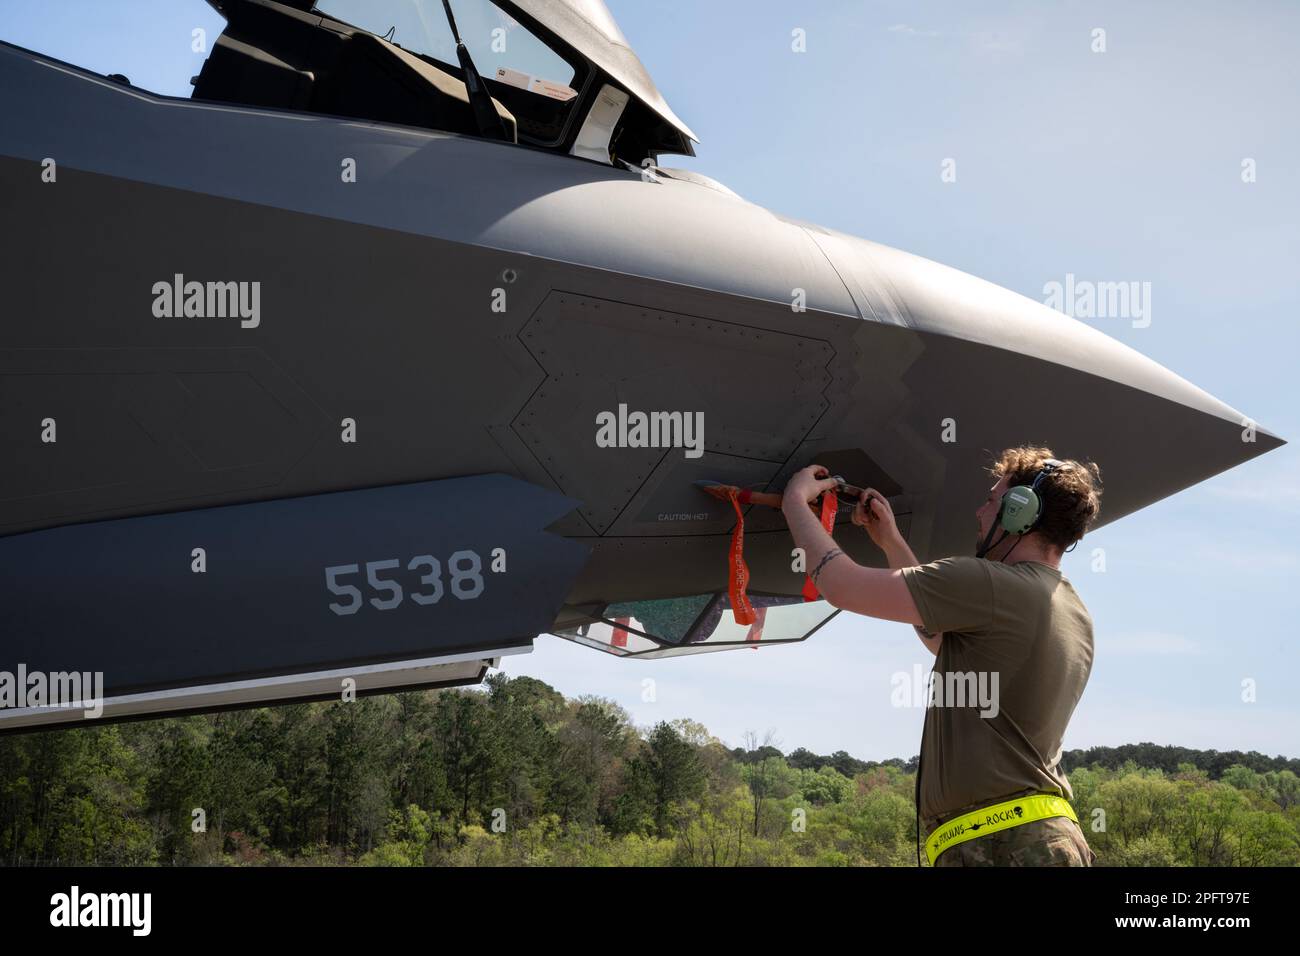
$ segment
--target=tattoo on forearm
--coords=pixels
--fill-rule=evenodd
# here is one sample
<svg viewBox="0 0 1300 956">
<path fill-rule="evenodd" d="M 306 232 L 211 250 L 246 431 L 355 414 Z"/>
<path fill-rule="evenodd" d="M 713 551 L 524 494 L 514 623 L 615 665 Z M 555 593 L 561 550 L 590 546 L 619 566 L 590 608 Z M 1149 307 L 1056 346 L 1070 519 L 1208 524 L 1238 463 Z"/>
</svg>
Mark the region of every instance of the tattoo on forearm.
<svg viewBox="0 0 1300 956">
<path fill-rule="evenodd" d="M 827 563 L 834 558 L 843 554 L 841 550 L 837 548 L 826 553 L 813 571 L 809 575 L 814 584 L 817 583 L 819 575 Z"/>
</svg>

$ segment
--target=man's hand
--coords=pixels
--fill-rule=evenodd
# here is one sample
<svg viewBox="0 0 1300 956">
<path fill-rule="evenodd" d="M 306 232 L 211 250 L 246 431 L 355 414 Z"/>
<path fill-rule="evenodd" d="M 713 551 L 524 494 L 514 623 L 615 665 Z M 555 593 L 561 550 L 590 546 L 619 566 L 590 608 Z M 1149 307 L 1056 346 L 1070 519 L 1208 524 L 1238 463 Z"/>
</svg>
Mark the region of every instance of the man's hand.
<svg viewBox="0 0 1300 956">
<path fill-rule="evenodd" d="M 821 494 L 835 488 L 837 483 L 824 466 L 812 465 L 795 474 L 783 491 L 782 508 L 796 545 L 804 551 L 808 568 L 821 570 L 816 585 L 827 602 L 835 607 L 886 620 L 918 625 L 924 624 L 900 570 L 885 570 L 860 566 L 836 547 L 834 539 L 824 528 L 810 505 Z M 906 551 L 905 542 L 898 551 Z"/>
<path fill-rule="evenodd" d="M 824 491 L 836 488 L 838 483 L 824 466 L 813 464 L 802 469 L 793 476 L 784 489 L 782 499 L 782 509 L 788 513 L 787 509 L 794 507 L 810 507 Z"/>
<path fill-rule="evenodd" d="M 868 488 L 863 491 L 861 498 L 855 507 L 851 519 L 854 524 L 865 529 L 875 544 L 886 552 L 903 541 L 890 505 L 886 498 L 874 489 Z"/>
</svg>

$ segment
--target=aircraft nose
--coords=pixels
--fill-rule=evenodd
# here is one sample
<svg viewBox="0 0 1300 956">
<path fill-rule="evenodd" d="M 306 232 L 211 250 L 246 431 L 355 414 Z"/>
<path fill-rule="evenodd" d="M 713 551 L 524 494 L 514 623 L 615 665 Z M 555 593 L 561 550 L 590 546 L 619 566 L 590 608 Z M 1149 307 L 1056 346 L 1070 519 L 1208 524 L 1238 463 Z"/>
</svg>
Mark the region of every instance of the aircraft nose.
<svg viewBox="0 0 1300 956">
<path fill-rule="evenodd" d="M 916 413 L 916 433 L 943 458 L 948 475 L 962 474 L 962 487 L 979 494 L 971 478 L 988 466 L 987 453 L 1025 444 L 1049 445 L 1058 456 L 1094 461 L 1102 468 L 1105 492 L 1100 526 L 1286 443 L 1276 434 L 1187 380 L 1101 330 L 1012 291 L 935 262 L 842 233 L 804 227 L 844 279 L 864 324 L 855 341 L 867 364 L 908 343 L 912 350 L 899 377 L 911 394 L 900 406 Z M 959 440 L 944 447 L 933 441 L 936 421 L 951 421 Z"/>
</svg>

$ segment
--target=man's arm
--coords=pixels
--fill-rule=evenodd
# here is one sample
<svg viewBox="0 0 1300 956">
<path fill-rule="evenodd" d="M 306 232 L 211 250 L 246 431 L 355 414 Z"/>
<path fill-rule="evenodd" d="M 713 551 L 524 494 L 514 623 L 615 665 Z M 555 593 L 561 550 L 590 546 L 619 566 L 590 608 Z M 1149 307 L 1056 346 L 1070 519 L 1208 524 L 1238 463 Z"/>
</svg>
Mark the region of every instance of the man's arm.
<svg viewBox="0 0 1300 956">
<path fill-rule="evenodd" d="M 923 621 L 900 571 L 895 569 L 885 570 L 860 566 L 836 547 L 834 540 L 824 529 L 805 501 L 788 495 L 783 504 L 783 510 L 797 546 L 803 549 L 807 566 L 819 590 L 829 603 L 835 607 L 882 619 L 923 626 Z"/>
<path fill-rule="evenodd" d="M 891 571 L 884 572 L 859 566 L 842 553 L 806 506 L 819 490 L 834 488 L 834 481 L 813 479 L 814 473 L 824 473 L 825 469 L 813 466 L 796 475 L 783 498 L 782 508 L 797 545 L 803 549 L 810 575 L 827 601 L 834 606 L 885 619 L 911 623 L 927 649 L 937 656 L 944 634 L 927 631 L 899 569 L 918 565 L 916 557 L 898 531 L 887 501 L 869 489 L 855 511 L 854 522 L 868 531 L 873 541 L 885 552 Z M 878 506 L 882 514 L 874 514 Z"/>
</svg>

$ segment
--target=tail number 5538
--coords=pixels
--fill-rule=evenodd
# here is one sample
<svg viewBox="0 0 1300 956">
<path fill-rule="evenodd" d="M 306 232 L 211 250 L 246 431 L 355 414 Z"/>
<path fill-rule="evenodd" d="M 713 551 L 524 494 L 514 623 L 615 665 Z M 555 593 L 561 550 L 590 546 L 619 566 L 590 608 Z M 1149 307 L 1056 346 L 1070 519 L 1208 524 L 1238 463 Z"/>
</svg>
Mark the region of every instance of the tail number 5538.
<svg viewBox="0 0 1300 956">
<path fill-rule="evenodd" d="M 363 584 L 374 596 L 368 597 L 368 603 L 376 609 L 382 611 L 395 609 L 407 598 L 419 605 L 427 606 L 438 603 L 444 597 L 443 569 L 438 559 L 428 554 L 412 557 L 404 569 L 418 575 L 418 588 L 406 593 L 399 578 L 402 562 L 398 559 L 365 562 Z M 464 550 L 453 553 L 447 560 L 448 581 L 446 589 L 457 599 L 470 600 L 479 597 L 484 591 L 481 557 L 474 550 Z M 345 577 L 361 574 L 361 567 L 357 564 L 325 567 L 326 588 L 343 601 L 329 603 L 330 610 L 341 616 L 356 614 L 367 601 L 357 584 L 344 582 Z"/>
</svg>

